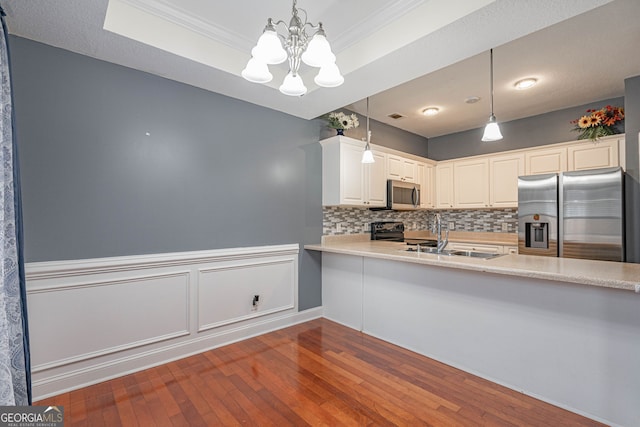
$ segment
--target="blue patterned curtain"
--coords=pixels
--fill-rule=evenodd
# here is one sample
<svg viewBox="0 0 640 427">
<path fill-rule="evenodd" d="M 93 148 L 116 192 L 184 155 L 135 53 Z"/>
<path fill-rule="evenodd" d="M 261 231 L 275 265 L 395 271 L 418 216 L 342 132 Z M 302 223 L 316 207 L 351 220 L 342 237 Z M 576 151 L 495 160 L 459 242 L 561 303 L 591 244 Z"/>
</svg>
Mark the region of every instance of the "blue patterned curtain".
<svg viewBox="0 0 640 427">
<path fill-rule="evenodd" d="M 0 279 L 0 406 L 17 405 L 31 405 L 31 387 L 29 349 L 26 302 L 26 292 L 24 276 L 24 263 L 22 253 L 22 219 L 17 153 L 14 135 L 12 91 L 10 75 L 8 40 L 4 12 L 0 5 L 0 19 L 2 23 L 2 31 L 0 35 L 0 201 L 0 260 L 1 264 Z"/>
</svg>

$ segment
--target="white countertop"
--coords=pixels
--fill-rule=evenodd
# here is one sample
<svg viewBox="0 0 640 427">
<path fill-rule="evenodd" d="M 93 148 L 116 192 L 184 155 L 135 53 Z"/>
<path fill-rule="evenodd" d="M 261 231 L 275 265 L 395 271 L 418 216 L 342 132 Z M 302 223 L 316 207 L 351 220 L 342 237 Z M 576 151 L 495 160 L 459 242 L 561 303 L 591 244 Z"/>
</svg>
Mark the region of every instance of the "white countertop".
<svg viewBox="0 0 640 427">
<path fill-rule="evenodd" d="M 464 257 L 411 252 L 406 251 L 407 244 L 394 242 L 383 242 L 350 238 L 346 235 L 344 239 L 337 238 L 327 239 L 321 244 L 304 245 L 304 249 L 413 263 L 516 276 L 574 283 L 595 286 L 634 291 L 640 294 L 640 264 L 524 255 L 505 255 L 490 259 L 481 259 Z"/>
</svg>

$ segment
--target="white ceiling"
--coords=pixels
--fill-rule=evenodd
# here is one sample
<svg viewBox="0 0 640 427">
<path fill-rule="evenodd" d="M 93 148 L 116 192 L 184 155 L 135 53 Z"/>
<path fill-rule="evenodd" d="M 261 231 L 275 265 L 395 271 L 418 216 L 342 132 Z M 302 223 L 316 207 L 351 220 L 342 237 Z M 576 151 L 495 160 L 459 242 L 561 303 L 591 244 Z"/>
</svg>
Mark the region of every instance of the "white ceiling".
<svg viewBox="0 0 640 427">
<path fill-rule="evenodd" d="M 268 18 L 290 20 L 292 0 L 250 0 L 229 2 L 194 0 L 3 0 L 9 30 L 12 34 L 196 86 L 307 119 L 344 107 L 365 114 L 365 97 L 370 96 L 370 117 L 428 138 L 482 126 L 489 116 L 489 48 L 494 48 L 495 112 L 501 122 L 624 94 L 624 78 L 640 74 L 640 56 L 636 54 L 640 33 L 640 2 L 636 0 L 330 0 L 322 1 L 298 0 L 298 7 L 306 10 L 312 23 L 322 21 L 346 82 L 340 88 L 317 88 L 313 83 L 314 70 L 303 65 L 301 73 L 310 93 L 298 99 L 280 94 L 277 89 L 287 70 L 286 65 L 270 66 L 275 80 L 267 86 L 250 83 L 239 76 Z M 516 91 L 511 88 L 517 78 L 534 75 L 541 83 L 529 91 Z M 427 106 L 439 106 L 441 114 L 429 118 L 418 113 Z M 480 96 L 482 101 L 472 105 L 464 104 L 465 97 Z M 395 121 L 386 116 L 397 112 L 406 117 Z"/>
</svg>

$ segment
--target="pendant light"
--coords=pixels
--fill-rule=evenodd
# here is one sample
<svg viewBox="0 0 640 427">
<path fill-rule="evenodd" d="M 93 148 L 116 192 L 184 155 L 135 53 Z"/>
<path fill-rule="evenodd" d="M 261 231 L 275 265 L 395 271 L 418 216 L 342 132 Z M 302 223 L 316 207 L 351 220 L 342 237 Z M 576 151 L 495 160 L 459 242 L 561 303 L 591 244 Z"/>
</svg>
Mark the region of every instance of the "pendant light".
<svg viewBox="0 0 640 427">
<path fill-rule="evenodd" d="M 500 129 L 495 117 L 494 112 L 494 101 L 493 78 L 493 48 L 490 51 L 490 82 L 491 96 L 490 100 L 491 104 L 491 115 L 487 124 L 484 130 L 482 141 L 486 142 L 493 141 L 501 140 L 503 137 L 500 131 Z"/>
<path fill-rule="evenodd" d="M 365 149 L 363 153 L 361 163 L 367 164 L 368 163 L 375 163 L 375 160 L 373 156 L 370 146 L 371 131 L 369 129 L 369 97 L 367 97 L 367 133 Z"/>
</svg>

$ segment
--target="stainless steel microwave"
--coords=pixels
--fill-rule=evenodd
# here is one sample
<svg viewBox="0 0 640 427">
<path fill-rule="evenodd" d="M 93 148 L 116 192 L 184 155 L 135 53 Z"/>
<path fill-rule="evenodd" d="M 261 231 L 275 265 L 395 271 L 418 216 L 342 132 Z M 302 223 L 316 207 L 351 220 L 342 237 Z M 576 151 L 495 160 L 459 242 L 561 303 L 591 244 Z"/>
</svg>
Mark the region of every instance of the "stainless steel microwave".
<svg viewBox="0 0 640 427">
<path fill-rule="evenodd" d="M 403 181 L 393 180 L 387 180 L 387 208 L 395 210 L 414 210 L 420 208 L 420 185 L 418 184 Z"/>
</svg>

